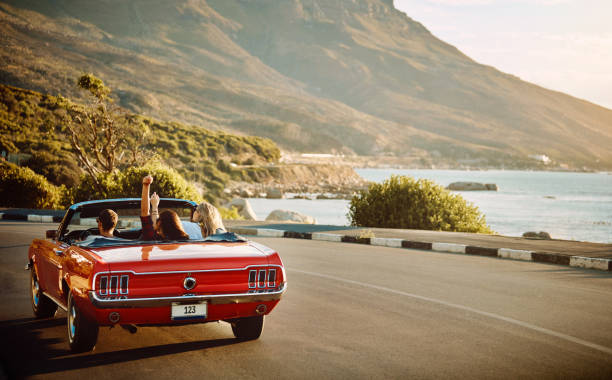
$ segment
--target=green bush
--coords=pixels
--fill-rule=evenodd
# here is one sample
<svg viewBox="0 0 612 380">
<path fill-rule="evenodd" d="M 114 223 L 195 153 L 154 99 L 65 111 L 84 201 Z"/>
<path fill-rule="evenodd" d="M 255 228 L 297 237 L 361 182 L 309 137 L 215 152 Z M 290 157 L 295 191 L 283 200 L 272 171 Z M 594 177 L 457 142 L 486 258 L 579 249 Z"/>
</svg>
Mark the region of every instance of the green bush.
<svg viewBox="0 0 612 380">
<path fill-rule="evenodd" d="M 72 189 L 72 203 L 90 200 L 109 199 L 127 197 L 140 197 L 140 192 L 136 193 L 126 194 L 129 192 L 121 190 L 122 178 L 122 174 L 118 171 L 111 173 L 102 173 L 97 176 L 97 179 L 100 184 L 99 188 L 90 176 L 86 174 L 82 175 L 80 183 L 77 187 Z"/>
<path fill-rule="evenodd" d="M 485 233 L 493 233 L 486 224 L 485 218 L 479 211 L 477 207 L 467 202 L 459 195 L 453 194 L 449 191 L 429 180 L 416 180 L 410 177 L 402 176 L 394 176 L 380 184 L 373 184 L 366 190 L 362 191 L 353 197 L 350 203 L 348 216 L 352 225 L 358 226 L 431 230 Z"/>
<path fill-rule="evenodd" d="M 56 153 L 53 154 L 46 151 L 36 151 L 32 156 L 24 165 L 28 167 L 38 174 L 42 175 L 53 184 L 58 185 L 64 185 L 69 188 L 75 187 L 80 182 L 80 178 L 82 171 L 78 166 L 74 159 L 60 156 Z"/>
<path fill-rule="evenodd" d="M 52 209 L 61 208 L 64 197 L 65 188 L 52 185 L 42 176 L 25 167 L 20 167 L 10 164 L 4 163 L 0 165 L 0 206 L 9 207 L 47 209 Z"/>
<path fill-rule="evenodd" d="M 237 208 L 233 206 L 230 208 L 218 207 L 218 209 L 223 220 L 243 220 L 244 218 L 239 213 Z"/>
<path fill-rule="evenodd" d="M 139 167 L 131 167 L 123 174 L 122 189 L 133 196 L 140 197 L 142 186 L 142 178 L 148 174 L 152 175 L 154 180 L 151 186 L 151 192 L 156 192 L 160 197 L 169 198 L 178 198 L 191 200 L 200 203 L 203 199 L 201 195 L 194 185 L 188 182 L 175 170 L 167 166 L 158 163 L 154 163 Z"/>
<path fill-rule="evenodd" d="M 116 171 L 110 174 L 100 174 L 97 178 L 100 183 L 100 189 L 95 185 L 93 180 L 88 176 L 83 176 L 81 183 L 75 190 L 73 195 L 75 202 L 97 199 L 124 198 L 140 198 L 141 194 L 143 177 L 149 174 L 153 176 L 154 180 L 151 186 L 151 193 L 157 192 L 160 197 L 165 198 L 176 198 L 192 200 L 196 202 L 201 202 L 203 198 L 195 187 L 184 179 L 178 172 L 171 168 L 158 163 L 153 163 L 140 167 L 132 167 L 122 172 Z"/>
</svg>

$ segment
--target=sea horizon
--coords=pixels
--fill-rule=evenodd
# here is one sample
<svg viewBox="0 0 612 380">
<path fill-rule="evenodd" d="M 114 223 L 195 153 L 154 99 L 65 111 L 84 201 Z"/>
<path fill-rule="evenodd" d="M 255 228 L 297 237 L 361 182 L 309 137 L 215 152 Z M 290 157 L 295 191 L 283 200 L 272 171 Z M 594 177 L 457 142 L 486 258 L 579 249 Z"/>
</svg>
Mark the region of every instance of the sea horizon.
<svg viewBox="0 0 612 380">
<path fill-rule="evenodd" d="M 488 169 L 483 170 L 429 169 L 359 168 L 354 170 L 367 181 L 381 182 L 393 175 L 408 175 L 418 179 L 429 179 L 445 187 L 451 183 L 464 181 L 486 183 L 494 183 L 499 187 L 499 191 L 453 191 L 473 204 L 484 214 L 488 225 L 498 234 L 508 236 L 521 236 L 525 232 L 548 232 L 553 239 L 584 241 L 603 243 L 612 243 L 612 175 L 608 172 L 578 172 Z M 295 211 L 314 217 L 318 224 L 350 225 L 347 217 L 349 201 L 340 199 L 320 200 L 296 199 L 272 199 L 248 198 L 258 220 L 264 220 L 271 211 L 278 209 Z"/>
</svg>

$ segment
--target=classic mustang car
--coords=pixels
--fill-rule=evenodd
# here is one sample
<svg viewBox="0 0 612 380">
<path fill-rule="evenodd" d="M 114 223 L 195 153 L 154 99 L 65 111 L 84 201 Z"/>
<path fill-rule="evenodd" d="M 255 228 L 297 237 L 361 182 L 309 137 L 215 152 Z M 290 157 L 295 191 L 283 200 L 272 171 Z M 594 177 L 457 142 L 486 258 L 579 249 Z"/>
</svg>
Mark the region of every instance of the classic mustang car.
<svg viewBox="0 0 612 380">
<path fill-rule="evenodd" d="M 95 347 L 99 326 L 121 325 L 134 332 L 139 325 L 173 325 L 219 321 L 229 322 L 236 337 L 243 340 L 257 339 L 262 332 L 265 316 L 276 306 L 286 288 L 285 270 L 278 253 L 267 247 L 231 233 L 219 233 L 203 238 L 200 234 L 191 232 L 189 241 L 140 241 L 140 199 L 132 198 L 84 202 L 72 205 L 67 211 L 58 229 L 46 231 L 46 239 L 34 239 L 29 249 L 27 269 L 31 269 L 31 302 L 35 316 L 41 318 L 53 317 L 58 307 L 67 311 L 67 329 L 70 348 L 74 351 L 89 351 Z M 120 223 L 114 238 L 100 237 L 96 226 L 96 218 L 103 209 L 113 209 L 119 216 Z M 188 225 L 196 204 L 190 201 L 177 199 L 161 199 L 159 209 L 171 209 L 178 213 L 184 225 Z M 195 227 L 185 231 L 199 231 L 199 225 Z"/>
</svg>

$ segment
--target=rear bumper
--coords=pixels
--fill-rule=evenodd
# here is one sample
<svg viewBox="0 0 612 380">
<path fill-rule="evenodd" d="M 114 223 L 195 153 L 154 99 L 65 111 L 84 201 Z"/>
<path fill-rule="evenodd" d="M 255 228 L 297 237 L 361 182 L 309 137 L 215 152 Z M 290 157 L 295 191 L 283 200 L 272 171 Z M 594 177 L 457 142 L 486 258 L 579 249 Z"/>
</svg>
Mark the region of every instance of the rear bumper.
<svg viewBox="0 0 612 380">
<path fill-rule="evenodd" d="M 273 291 L 232 294 L 193 295 L 174 296 L 168 297 L 134 298 L 99 298 L 93 290 L 88 293 L 90 301 L 95 308 L 102 309 L 144 308 L 149 308 L 169 306 L 175 303 L 191 303 L 206 302 L 212 305 L 232 304 L 262 302 L 279 300 L 286 289 L 286 282 L 281 287 Z"/>
</svg>

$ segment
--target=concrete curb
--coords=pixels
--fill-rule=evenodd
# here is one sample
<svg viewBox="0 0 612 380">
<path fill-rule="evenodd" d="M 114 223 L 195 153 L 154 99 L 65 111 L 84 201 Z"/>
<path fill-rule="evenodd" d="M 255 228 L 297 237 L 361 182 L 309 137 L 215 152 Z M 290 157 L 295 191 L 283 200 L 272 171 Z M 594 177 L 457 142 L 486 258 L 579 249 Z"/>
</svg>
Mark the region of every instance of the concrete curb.
<svg viewBox="0 0 612 380">
<path fill-rule="evenodd" d="M 0 220 L 12 220 L 33 222 L 46 223 L 61 222 L 63 216 L 60 217 L 51 215 L 30 214 L 14 213 L 8 212 L 0 213 Z"/>
<path fill-rule="evenodd" d="M 341 242 L 410 249 L 429 250 L 437 252 L 452 253 L 492 257 L 515 260 L 528 261 L 560 265 L 586 269 L 591 269 L 612 272 L 612 259 L 593 258 L 578 256 L 570 256 L 547 252 L 539 252 L 506 248 L 490 248 L 448 243 L 412 241 L 395 238 L 358 237 L 354 236 L 319 232 L 308 233 L 273 229 L 238 227 L 228 227 L 229 231 L 239 234 L 264 237 L 278 237 L 302 239 L 335 242 Z M 43 223 L 61 222 L 63 216 L 33 214 L 13 213 L 9 212 L 0 213 L 0 220 L 14 220 Z M 83 220 L 81 225 L 95 227 L 97 223 Z"/>
<path fill-rule="evenodd" d="M 335 242 L 341 242 L 410 249 L 431 250 L 431 251 L 491 257 L 514 260 L 529 261 L 567 266 L 578 268 L 612 271 L 612 259 L 593 258 L 578 256 L 569 256 L 548 252 L 538 252 L 505 248 L 490 248 L 447 243 L 411 241 L 394 238 L 358 237 L 354 236 L 320 232 L 312 233 L 303 233 L 291 231 L 240 227 L 235 228 L 229 227 L 228 230 L 239 234 L 266 237 L 280 237 Z"/>
</svg>

